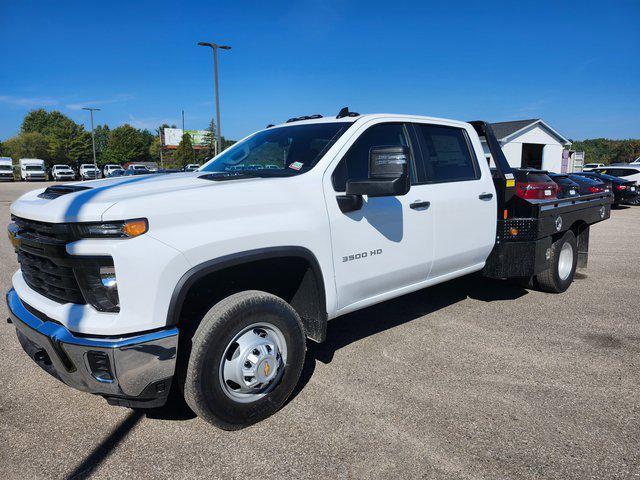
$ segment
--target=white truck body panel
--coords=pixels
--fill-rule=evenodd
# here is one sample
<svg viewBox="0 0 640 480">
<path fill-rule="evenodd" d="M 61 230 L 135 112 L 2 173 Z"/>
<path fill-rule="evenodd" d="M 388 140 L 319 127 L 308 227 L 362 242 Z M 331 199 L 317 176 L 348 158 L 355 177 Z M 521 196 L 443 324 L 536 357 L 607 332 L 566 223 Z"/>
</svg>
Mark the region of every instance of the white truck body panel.
<svg viewBox="0 0 640 480">
<path fill-rule="evenodd" d="M 44 180 L 46 177 L 45 170 L 44 168 L 45 164 L 44 160 L 38 159 L 31 159 L 23 158 L 19 160 L 20 174 L 22 180 Z"/>
<path fill-rule="evenodd" d="M 8 157 L 0 157 L 0 180 L 13 180 L 13 165 L 12 158 Z"/>
<path fill-rule="evenodd" d="M 230 254 L 271 247 L 302 247 L 311 252 L 319 264 L 326 296 L 326 313 L 331 318 L 433 284 L 481 269 L 495 241 L 496 207 L 495 191 L 479 138 L 471 126 L 463 122 L 415 116 L 381 114 L 363 116 L 336 141 L 310 171 L 297 176 L 282 178 L 241 178 L 228 181 L 213 181 L 200 178 L 203 171 L 168 175 L 123 177 L 82 182 L 89 189 L 63 195 L 53 200 L 38 198 L 39 190 L 27 193 L 11 206 L 11 213 L 19 217 L 46 222 L 92 222 L 148 218 L 149 232 L 132 240 L 85 239 L 66 245 L 70 255 L 101 255 L 113 257 L 120 298 L 120 313 L 102 313 L 87 305 L 58 304 L 27 287 L 19 271 L 14 275 L 13 284 L 21 299 L 74 332 L 115 336 L 165 327 L 171 295 L 180 278 L 193 267 Z M 387 122 L 413 122 L 455 127 L 466 131 L 481 171 L 480 179 L 470 181 L 434 184 L 412 185 L 408 195 L 366 199 L 362 210 L 345 214 L 337 207 L 331 176 L 345 153 L 361 134 L 373 125 Z M 342 261 L 345 256 L 380 250 L 380 254 L 368 256 L 367 261 Z M 352 118 L 297 121 L 296 125 L 327 122 L 354 122 Z M 409 206 L 418 200 L 431 202 L 429 208 L 416 210 Z M 477 197 L 483 193 L 493 193 L 492 199 L 484 202 Z"/>
</svg>

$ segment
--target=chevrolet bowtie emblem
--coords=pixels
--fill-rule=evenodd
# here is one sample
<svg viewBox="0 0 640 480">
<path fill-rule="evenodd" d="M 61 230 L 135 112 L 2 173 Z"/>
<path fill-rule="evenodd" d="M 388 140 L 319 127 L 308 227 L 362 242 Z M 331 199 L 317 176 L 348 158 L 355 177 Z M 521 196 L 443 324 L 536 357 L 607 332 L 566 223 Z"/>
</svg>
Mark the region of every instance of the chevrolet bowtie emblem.
<svg viewBox="0 0 640 480">
<path fill-rule="evenodd" d="M 271 368 L 269 363 L 267 362 L 265 362 L 264 368 L 264 372 L 265 376 L 268 376 L 270 372 Z"/>
<path fill-rule="evenodd" d="M 8 230 L 8 236 L 11 243 L 15 249 L 19 248 L 20 244 L 20 237 L 18 234 L 18 229 L 16 225 L 14 224 L 10 224 Z"/>
</svg>

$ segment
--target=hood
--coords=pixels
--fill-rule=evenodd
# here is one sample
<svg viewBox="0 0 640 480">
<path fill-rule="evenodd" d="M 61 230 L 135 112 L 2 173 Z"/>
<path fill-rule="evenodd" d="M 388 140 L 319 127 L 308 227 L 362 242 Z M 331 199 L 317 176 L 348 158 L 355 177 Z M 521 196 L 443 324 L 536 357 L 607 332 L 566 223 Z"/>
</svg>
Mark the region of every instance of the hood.
<svg viewBox="0 0 640 480">
<path fill-rule="evenodd" d="M 56 185 L 47 189 L 39 189 L 27 193 L 14 202 L 11 207 L 11 213 L 17 216 L 39 221 L 56 223 L 88 221 L 101 221 L 104 212 L 118 202 L 125 204 L 131 199 L 141 200 L 145 197 L 173 192 L 213 188 L 226 182 L 219 182 L 201 179 L 203 172 L 190 172 L 159 175 L 145 175 L 105 179 Z M 264 180 L 253 178 L 233 180 L 233 184 Z"/>
</svg>

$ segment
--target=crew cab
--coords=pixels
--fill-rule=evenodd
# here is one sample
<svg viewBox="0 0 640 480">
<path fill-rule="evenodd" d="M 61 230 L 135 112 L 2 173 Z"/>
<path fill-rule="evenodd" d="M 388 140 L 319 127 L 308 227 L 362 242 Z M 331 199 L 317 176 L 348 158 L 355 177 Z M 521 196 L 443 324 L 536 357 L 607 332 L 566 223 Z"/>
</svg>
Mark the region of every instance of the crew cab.
<svg viewBox="0 0 640 480">
<path fill-rule="evenodd" d="M 216 156 L 195 172 L 108 179 L 49 187 L 25 194 L 12 205 L 9 231 L 20 265 L 6 300 L 22 347 L 42 368 L 72 387 L 103 396 L 111 404 L 143 409 L 161 406 L 181 394 L 196 414 L 220 428 L 233 429 L 261 420 L 279 409 L 295 388 L 303 366 L 307 341 L 324 342 L 328 320 L 392 298 L 477 271 L 489 277 L 534 283 L 541 290 L 560 294 L 570 286 L 577 267 L 587 267 L 590 225 L 610 217 L 611 194 L 599 193 L 564 199 L 518 195 L 516 181 L 490 126 L 484 122 L 466 122 L 411 115 L 382 114 L 360 115 L 343 108 L 336 117 L 304 116 L 258 131 Z M 484 136 L 497 168 L 492 172 L 484 158 L 480 136 Z"/>
</svg>

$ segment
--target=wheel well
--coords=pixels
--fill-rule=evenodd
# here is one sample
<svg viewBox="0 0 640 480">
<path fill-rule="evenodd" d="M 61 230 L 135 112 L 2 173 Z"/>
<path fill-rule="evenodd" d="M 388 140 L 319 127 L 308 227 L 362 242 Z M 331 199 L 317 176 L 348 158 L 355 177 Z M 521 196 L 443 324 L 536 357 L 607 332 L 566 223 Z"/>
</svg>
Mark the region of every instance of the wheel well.
<svg viewBox="0 0 640 480">
<path fill-rule="evenodd" d="M 315 257 L 293 255 L 273 256 L 264 253 L 257 258 L 252 255 L 232 261 L 229 265 L 222 261 L 197 269 L 175 289 L 180 289 L 177 295 L 174 293 L 169 311 L 168 323 L 188 327 L 184 330 L 194 331 L 199 321 L 212 306 L 229 295 L 246 290 L 258 290 L 273 294 L 288 302 L 298 313 L 302 321 L 306 336 L 317 342 L 321 342 L 325 339 L 327 318 L 324 285 Z"/>
</svg>

